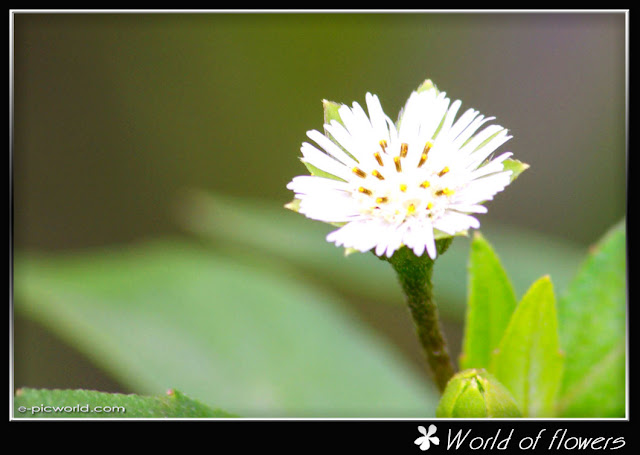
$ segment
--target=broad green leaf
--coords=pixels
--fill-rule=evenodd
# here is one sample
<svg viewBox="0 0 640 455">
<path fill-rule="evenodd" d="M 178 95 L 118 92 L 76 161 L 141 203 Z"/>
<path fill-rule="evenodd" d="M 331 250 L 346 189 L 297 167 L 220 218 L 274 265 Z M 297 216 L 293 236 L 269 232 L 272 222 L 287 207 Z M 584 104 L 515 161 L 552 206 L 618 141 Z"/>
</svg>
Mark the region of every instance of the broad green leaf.
<svg viewBox="0 0 640 455">
<path fill-rule="evenodd" d="M 166 394 L 157 396 L 145 396 L 130 394 L 107 393 L 87 390 L 53 390 L 24 388 L 18 390 L 14 398 L 14 418 L 117 418 L 121 419 L 132 418 L 227 418 L 235 416 L 218 409 L 213 409 L 195 400 L 176 390 L 170 389 Z"/>
<path fill-rule="evenodd" d="M 141 394 L 157 394 L 173 387 L 209 404 L 244 417 L 389 416 L 427 416 L 433 414 L 438 400 L 433 390 L 396 350 L 348 311 L 342 301 L 323 290 L 307 283 L 292 269 L 253 256 L 245 260 L 235 256 L 214 256 L 204 246 L 176 241 L 158 241 L 124 248 L 48 257 L 17 254 L 15 260 L 15 311 L 42 323 L 130 388 Z"/>
<path fill-rule="evenodd" d="M 609 232 L 592 251 L 566 292 L 559 301 L 558 313 L 562 347 L 566 354 L 565 372 L 560 393 L 559 414 L 568 417 L 625 417 L 625 407 L 626 291 L 626 239 L 624 223 L 620 223 Z"/>
<path fill-rule="evenodd" d="M 321 222 L 311 220 L 283 208 L 281 204 L 246 198 L 237 198 L 202 192 L 192 192 L 179 198 L 177 218 L 186 229 L 212 241 L 219 249 L 233 249 L 234 255 L 243 250 L 254 256 L 261 254 L 272 260 L 276 258 L 291 264 L 315 279 L 323 281 L 335 289 L 371 302 L 401 304 L 404 300 L 395 276 L 384 261 L 380 261 L 371 253 L 356 253 L 344 258 L 344 249 L 326 242 L 325 237 L 334 227 Z M 533 281 L 547 273 L 551 275 L 557 288 L 562 290 L 575 273 L 584 255 L 583 250 L 565 241 L 561 241 L 529 231 L 504 227 L 482 220 L 482 233 L 499 244 L 502 263 L 509 275 L 517 295 L 522 295 Z M 459 284 L 466 282 L 470 239 L 458 236 L 444 256 L 440 257 L 434 271 L 434 290 L 441 316 L 462 321 L 466 308 L 466 287 Z"/>
<path fill-rule="evenodd" d="M 492 247 L 480 233 L 476 232 L 473 237 L 469 259 L 468 300 L 467 314 L 464 332 L 463 351 L 460 361 L 460 369 L 479 368 L 489 368 L 490 360 L 492 351 L 498 347 L 513 312 L 517 304 L 516 297 L 507 275 Z"/>
<path fill-rule="evenodd" d="M 554 404 L 562 376 L 563 360 L 559 345 L 555 297 L 551 280 L 544 276 L 534 283 L 517 306 L 497 350 L 493 353 L 490 371 L 504 385 L 508 388 L 525 416 L 534 417 L 550 417 L 554 415 Z"/>
</svg>

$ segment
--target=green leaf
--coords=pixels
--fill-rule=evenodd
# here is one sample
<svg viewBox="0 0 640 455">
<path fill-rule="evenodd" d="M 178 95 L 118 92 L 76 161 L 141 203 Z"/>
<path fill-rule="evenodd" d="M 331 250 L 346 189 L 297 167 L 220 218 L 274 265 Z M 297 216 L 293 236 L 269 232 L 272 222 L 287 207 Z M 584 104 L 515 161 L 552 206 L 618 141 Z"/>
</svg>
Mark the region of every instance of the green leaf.
<svg viewBox="0 0 640 455">
<path fill-rule="evenodd" d="M 404 358 L 374 331 L 346 309 L 346 305 L 335 296 L 302 280 L 292 269 L 252 256 L 245 260 L 235 256 L 212 255 L 204 246 L 174 240 L 153 242 L 125 248 L 48 257 L 16 254 L 14 274 L 15 311 L 42 323 L 136 393 L 156 395 L 172 386 L 207 403 L 246 417 L 298 417 L 425 416 L 433 414 L 438 400 L 433 389 Z"/>
<path fill-rule="evenodd" d="M 552 283 L 548 277 L 543 277 L 534 283 L 517 306 L 498 348 L 493 354 L 490 370 L 502 384 L 508 388 L 525 416 L 534 417 L 553 417 L 556 397 L 562 375 L 563 357 L 560 352 L 555 299 Z"/>
<path fill-rule="evenodd" d="M 24 388 L 18 390 L 14 398 L 14 417 L 19 418 L 226 418 L 235 416 L 218 409 L 213 409 L 191 398 L 176 390 L 170 389 L 166 394 L 157 396 L 145 396 L 130 394 L 107 393 L 87 390 L 53 390 Z"/>
<path fill-rule="evenodd" d="M 492 247 L 480 233 L 476 232 L 473 237 L 470 254 L 469 265 L 468 305 L 463 344 L 463 353 L 460 359 L 460 369 L 477 368 L 489 368 L 490 360 L 492 351 L 498 347 L 513 312 L 517 305 L 516 297 L 508 277 Z"/>
<path fill-rule="evenodd" d="M 561 345 L 566 354 L 565 372 L 560 393 L 559 414 L 568 417 L 625 417 L 625 366 L 626 332 L 626 235 L 624 223 L 621 222 L 609 231 L 590 254 L 566 292 L 559 301 L 558 314 L 561 333 Z"/>
</svg>

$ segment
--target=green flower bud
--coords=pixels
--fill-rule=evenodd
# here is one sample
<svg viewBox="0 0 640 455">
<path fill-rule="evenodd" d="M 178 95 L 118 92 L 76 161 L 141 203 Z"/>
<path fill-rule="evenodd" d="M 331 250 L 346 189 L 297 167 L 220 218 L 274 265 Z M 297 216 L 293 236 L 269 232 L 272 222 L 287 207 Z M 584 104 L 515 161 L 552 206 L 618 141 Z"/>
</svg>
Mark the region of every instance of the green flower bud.
<svg viewBox="0 0 640 455">
<path fill-rule="evenodd" d="M 453 417 L 460 418 L 503 417 L 521 417 L 522 415 L 517 405 L 508 390 L 491 375 L 483 369 L 469 369 L 456 374 L 448 383 L 436 411 L 436 417 L 447 418 Z"/>
</svg>

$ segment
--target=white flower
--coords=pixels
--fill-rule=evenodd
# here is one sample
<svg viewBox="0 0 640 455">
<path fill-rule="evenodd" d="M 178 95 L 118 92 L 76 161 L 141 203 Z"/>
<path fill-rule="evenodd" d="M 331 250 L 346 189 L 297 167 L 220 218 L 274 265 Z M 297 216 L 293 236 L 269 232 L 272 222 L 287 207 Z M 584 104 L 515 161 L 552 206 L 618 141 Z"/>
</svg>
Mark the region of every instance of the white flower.
<svg viewBox="0 0 640 455">
<path fill-rule="evenodd" d="M 418 426 L 418 430 L 423 436 L 417 438 L 414 442 L 417 445 L 419 445 L 421 450 L 425 451 L 429 449 L 431 444 L 439 445 L 439 438 L 434 435 L 437 429 L 435 425 L 431 424 L 427 433 L 426 429 L 422 426 Z"/>
<path fill-rule="evenodd" d="M 295 193 L 298 211 L 309 218 L 342 226 L 327 236 L 327 240 L 339 246 L 364 252 L 373 249 L 377 255 L 389 257 L 404 244 L 419 257 L 426 251 L 431 258 L 436 258 L 436 238 L 465 234 L 468 229 L 480 227 L 474 214 L 487 212 L 482 204 L 504 189 L 511 181 L 511 171 L 504 168 L 504 161 L 512 154 L 508 152 L 493 158 L 494 151 L 511 138 L 506 129 L 496 124 L 479 128 L 494 118 L 481 116 L 477 110 L 469 109 L 456 120 L 461 101 L 450 102 L 445 93 L 437 90 L 429 80 L 410 95 L 396 125 L 385 114 L 376 95 L 366 94 L 367 114 L 358 103 L 339 106 L 336 117 L 327 121 L 324 133 L 314 130 L 307 132 L 307 136 L 317 144 L 302 143 L 302 159 L 313 175 L 296 177 L 286 186 Z"/>
</svg>

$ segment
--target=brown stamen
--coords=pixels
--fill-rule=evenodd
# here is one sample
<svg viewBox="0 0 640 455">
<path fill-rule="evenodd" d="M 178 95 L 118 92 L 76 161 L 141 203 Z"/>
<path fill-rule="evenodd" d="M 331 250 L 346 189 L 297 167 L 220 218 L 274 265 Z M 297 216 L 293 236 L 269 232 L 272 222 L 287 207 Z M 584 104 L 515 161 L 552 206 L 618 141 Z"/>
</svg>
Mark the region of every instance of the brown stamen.
<svg viewBox="0 0 640 455">
<path fill-rule="evenodd" d="M 436 191 L 435 195 L 438 196 L 446 195 L 449 196 L 453 194 L 454 192 L 454 191 L 448 188 L 446 188 Z"/>
<path fill-rule="evenodd" d="M 384 178 L 380 172 L 376 170 L 373 170 L 371 174 L 380 180 L 384 180 Z"/>
<path fill-rule="evenodd" d="M 424 147 L 418 167 L 421 167 L 427 159 L 428 155 L 429 152 L 433 145 L 432 141 L 427 141 Z"/>
<path fill-rule="evenodd" d="M 401 161 L 400 163 L 401 158 L 398 156 L 397 156 L 393 158 L 394 162 L 397 172 L 402 172 Z"/>
<path fill-rule="evenodd" d="M 408 152 L 408 144 L 406 143 L 402 143 L 401 145 L 400 152 L 400 156 L 401 158 L 405 158 Z"/>
<path fill-rule="evenodd" d="M 366 173 L 357 167 L 354 167 L 352 170 L 353 173 L 362 178 L 364 178 L 366 177 Z"/>
</svg>

